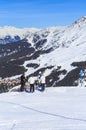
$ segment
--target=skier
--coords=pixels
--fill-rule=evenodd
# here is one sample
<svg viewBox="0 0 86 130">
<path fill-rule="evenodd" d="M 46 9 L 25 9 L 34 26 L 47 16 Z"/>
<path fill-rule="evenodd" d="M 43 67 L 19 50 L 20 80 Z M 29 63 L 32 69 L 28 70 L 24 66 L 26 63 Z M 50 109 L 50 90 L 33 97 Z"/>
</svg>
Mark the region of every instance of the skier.
<svg viewBox="0 0 86 130">
<path fill-rule="evenodd" d="M 42 75 L 40 79 L 41 83 L 41 91 L 44 91 L 45 90 L 46 80 L 44 75 Z"/>
<path fill-rule="evenodd" d="M 35 90 L 34 86 L 35 80 L 33 76 L 31 76 L 28 80 L 28 81 L 30 85 L 30 92 L 34 92 Z"/>
<path fill-rule="evenodd" d="M 40 91 L 44 91 L 45 89 L 46 80 L 44 75 L 40 70 L 38 77 L 38 88 Z"/>
<path fill-rule="evenodd" d="M 82 86 L 84 74 L 84 72 L 81 68 L 79 75 L 80 75 L 80 80 L 81 86 Z"/>
<path fill-rule="evenodd" d="M 22 74 L 21 77 L 21 84 L 20 91 L 24 91 L 26 79 L 25 76 L 25 74 Z"/>
</svg>

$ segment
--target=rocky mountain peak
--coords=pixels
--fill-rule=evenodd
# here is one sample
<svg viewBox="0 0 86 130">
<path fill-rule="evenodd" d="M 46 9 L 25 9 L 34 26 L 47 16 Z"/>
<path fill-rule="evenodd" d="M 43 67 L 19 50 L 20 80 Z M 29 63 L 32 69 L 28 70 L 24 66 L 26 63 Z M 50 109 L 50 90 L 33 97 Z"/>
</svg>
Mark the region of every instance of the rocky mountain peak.
<svg viewBox="0 0 86 130">
<path fill-rule="evenodd" d="M 86 24 L 86 16 L 84 16 L 73 23 L 80 25 Z"/>
</svg>

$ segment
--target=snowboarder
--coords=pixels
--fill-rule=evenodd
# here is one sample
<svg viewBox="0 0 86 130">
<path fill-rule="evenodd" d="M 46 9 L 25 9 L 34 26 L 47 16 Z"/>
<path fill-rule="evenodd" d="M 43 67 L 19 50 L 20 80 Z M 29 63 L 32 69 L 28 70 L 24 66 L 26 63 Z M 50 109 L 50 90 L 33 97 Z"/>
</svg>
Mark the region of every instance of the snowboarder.
<svg viewBox="0 0 86 130">
<path fill-rule="evenodd" d="M 21 84 L 20 91 L 24 91 L 26 81 L 25 74 L 22 74 L 21 77 Z"/>
</svg>

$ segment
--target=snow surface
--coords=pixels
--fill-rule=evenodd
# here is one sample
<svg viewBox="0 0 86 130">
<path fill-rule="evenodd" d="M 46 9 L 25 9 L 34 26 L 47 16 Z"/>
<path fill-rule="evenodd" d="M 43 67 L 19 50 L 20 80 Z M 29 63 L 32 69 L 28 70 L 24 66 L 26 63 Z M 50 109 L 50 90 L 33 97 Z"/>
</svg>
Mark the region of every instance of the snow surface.
<svg viewBox="0 0 86 130">
<path fill-rule="evenodd" d="M 51 87 L 52 88 L 46 88 L 45 92 L 41 92 L 37 90 L 33 93 L 19 92 L 11 92 L 0 94 L 0 130 L 86 130 L 86 104 L 85 106 L 86 100 L 86 88 L 84 87 L 59 87 L 55 88 Z"/>
</svg>

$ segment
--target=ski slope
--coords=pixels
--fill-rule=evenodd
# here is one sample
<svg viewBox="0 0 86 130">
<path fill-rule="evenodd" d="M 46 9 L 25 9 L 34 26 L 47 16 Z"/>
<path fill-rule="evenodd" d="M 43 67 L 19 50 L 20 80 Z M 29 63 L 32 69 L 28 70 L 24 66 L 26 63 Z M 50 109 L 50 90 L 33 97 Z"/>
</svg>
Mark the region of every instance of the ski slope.
<svg viewBox="0 0 86 130">
<path fill-rule="evenodd" d="M 59 87 L 55 88 L 51 87 L 52 88 L 46 88 L 45 92 L 41 92 L 36 90 L 35 93 L 19 92 L 11 92 L 0 94 L 0 130 L 86 130 L 86 88 L 84 87 Z"/>
</svg>

